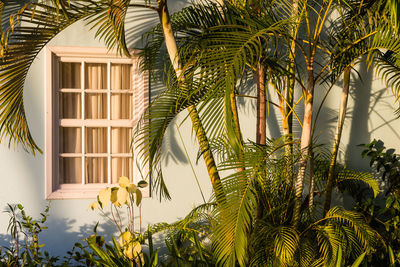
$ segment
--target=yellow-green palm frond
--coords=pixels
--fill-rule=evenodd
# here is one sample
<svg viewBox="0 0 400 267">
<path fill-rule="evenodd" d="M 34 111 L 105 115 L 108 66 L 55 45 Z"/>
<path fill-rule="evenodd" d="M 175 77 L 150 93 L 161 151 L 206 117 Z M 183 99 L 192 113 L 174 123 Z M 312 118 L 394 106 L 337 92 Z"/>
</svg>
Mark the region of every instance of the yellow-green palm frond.
<svg viewBox="0 0 400 267">
<path fill-rule="evenodd" d="M 250 232 L 252 221 L 255 221 L 257 203 L 256 198 L 253 192 L 252 180 L 246 178 L 246 181 L 238 182 L 236 176 L 231 176 L 224 179 L 223 178 L 224 190 L 232 193 L 226 196 L 226 202 L 219 207 L 216 217 L 218 224 L 213 233 L 213 246 L 219 262 L 220 264 L 230 266 L 234 265 L 237 260 L 241 266 L 245 266 L 248 258 L 247 252 L 248 240 L 248 236 Z M 250 176 L 250 170 L 246 170 L 241 172 L 242 175 Z"/>
<path fill-rule="evenodd" d="M 76 21 L 94 14 L 103 9 L 96 1 L 66 1 L 55 0 L 53 1 L 35 1 L 26 3 L 19 11 L 9 17 L 9 28 L 2 32 L 0 47 L 1 60 L 0 77 L 0 141 L 7 137 L 11 145 L 12 142 L 22 144 L 25 149 L 33 152 L 40 151 L 33 138 L 29 130 L 25 115 L 23 97 L 23 89 L 27 73 L 34 59 L 44 46 L 56 35 L 61 31 Z"/>
<path fill-rule="evenodd" d="M 400 53 L 395 53 L 391 51 L 388 51 L 384 53 L 379 53 L 378 59 L 375 64 L 377 74 L 382 77 L 388 89 L 390 88 L 395 96 L 397 104 L 400 106 L 400 57 Z M 399 107 L 396 112 L 400 114 L 400 107 Z"/>
<path fill-rule="evenodd" d="M 355 196 L 361 188 L 365 188 L 372 191 L 373 198 L 379 194 L 380 190 L 379 183 L 375 178 L 372 173 L 350 169 L 342 165 L 337 163 L 335 167 L 335 172 L 333 184 L 338 190 L 342 191 L 347 191 L 350 195 Z M 327 175 L 329 168 L 329 160 L 331 156 L 331 152 L 322 148 L 317 151 L 316 156 L 314 162 L 315 169 L 314 173 L 314 177 L 316 182 L 316 189 L 322 192 L 324 192 L 326 185 L 327 179 Z"/>
<path fill-rule="evenodd" d="M 211 3 L 209 7 L 200 4 L 183 10 L 175 15 L 171 16 L 171 23 L 177 27 L 177 41 L 180 48 L 179 52 L 184 64 L 185 84 L 178 84 L 175 78 L 167 78 L 167 90 L 162 93 L 153 101 L 140 123 L 136 135 L 135 143 L 140 150 L 140 154 L 154 169 L 158 165 L 162 140 L 166 129 L 174 117 L 190 105 L 197 105 L 202 122 L 209 138 L 213 139 L 221 137 L 225 133 L 232 131 L 229 123 L 231 115 L 227 106 L 226 97 L 243 78 L 244 73 L 249 71 L 247 65 L 254 65 L 255 60 L 260 57 L 266 47 L 267 43 L 274 43 L 275 50 L 270 53 L 278 56 L 276 38 L 284 29 L 284 22 L 275 24 L 274 19 L 265 15 L 265 20 L 260 21 L 249 14 L 240 14 L 237 20 L 242 21 L 237 25 L 230 24 L 224 28 L 220 23 L 231 23 L 230 17 L 240 13 L 234 8 L 224 10 L 226 16 L 224 21 L 217 6 Z M 149 67 L 154 58 L 159 56 L 159 51 L 163 42 L 161 28 L 158 26 L 152 30 L 148 45 L 144 51 L 144 68 Z M 271 65 L 271 73 L 276 69 L 281 69 L 275 61 L 275 57 L 271 56 L 264 61 Z M 251 27 L 244 26 L 244 19 Z"/>
<path fill-rule="evenodd" d="M 277 223 L 281 221 L 286 222 L 291 220 L 283 212 L 292 202 L 290 201 L 292 192 L 290 185 L 285 182 L 282 172 L 288 162 L 284 158 L 280 159 L 285 147 L 284 138 L 273 141 L 269 140 L 267 145 L 261 147 L 251 143 L 244 144 L 244 153 L 241 163 L 237 162 L 234 152 L 229 153 L 232 158 L 226 158 L 219 166 L 219 170 L 230 172 L 241 166 L 245 166 L 245 170 L 228 175 L 221 180 L 225 192 L 231 192 L 226 197 L 226 201 L 216 207 L 216 224 L 212 237 L 214 250 L 219 263 L 229 266 L 237 262 L 242 266 L 249 264 L 249 260 L 259 263 L 269 259 L 269 260 L 286 264 L 293 260 L 298 241 L 297 233 L 294 228 L 274 225 L 271 221 Z M 254 251 L 254 259 L 249 258 L 249 249 Z M 270 242 L 268 250 L 265 245 Z M 264 214 L 261 219 L 259 214 Z"/>
<path fill-rule="evenodd" d="M 281 266 L 290 266 L 294 259 L 295 254 L 298 249 L 299 243 L 299 236 L 297 231 L 293 227 L 279 226 L 275 231 L 274 248 L 275 256 L 278 260 Z"/>
<path fill-rule="evenodd" d="M 338 174 L 337 178 L 337 182 L 336 182 L 338 187 L 346 187 L 348 188 L 355 184 L 363 184 L 369 187 L 373 192 L 373 196 L 375 197 L 379 194 L 380 190 L 379 184 L 378 182 L 374 177 L 372 173 L 357 171 L 352 170 L 348 169 L 342 169 Z"/>
<path fill-rule="evenodd" d="M 99 12 L 89 18 L 89 23 L 93 25 L 92 28 L 97 27 L 96 37 L 103 39 L 106 45 L 110 49 L 116 47 L 118 52 L 121 54 L 123 53 L 127 56 L 130 56 L 130 53 L 126 43 L 125 21 L 130 2 L 130 0 L 114 0 L 110 1 L 102 1 L 105 7 L 102 12 Z"/>
<path fill-rule="evenodd" d="M 353 211 L 348 211 L 341 207 L 333 207 L 328 212 L 324 218 L 311 225 L 305 232 L 312 231 L 316 233 L 320 256 L 323 260 L 325 264 L 329 265 L 335 262 L 339 248 L 343 250 L 343 258 L 356 260 L 363 252 L 370 253 L 375 245 L 379 240 L 379 235 L 366 222 L 364 217 L 360 213 Z"/>
</svg>

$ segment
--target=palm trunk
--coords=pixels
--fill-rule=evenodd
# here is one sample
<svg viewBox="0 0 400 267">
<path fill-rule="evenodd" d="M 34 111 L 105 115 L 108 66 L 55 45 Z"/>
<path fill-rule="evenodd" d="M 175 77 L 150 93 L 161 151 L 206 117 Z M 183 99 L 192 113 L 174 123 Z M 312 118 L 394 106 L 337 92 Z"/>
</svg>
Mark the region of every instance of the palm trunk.
<svg viewBox="0 0 400 267">
<path fill-rule="evenodd" d="M 237 104 L 236 99 L 236 95 L 234 90 L 232 90 L 230 94 L 230 98 L 232 114 L 235 130 L 236 137 L 239 142 L 241 147 L 240 146 L 238 157 L 238 161 L 241 166 L 237 168 L 237 171 L 240 172 L 244 170 L 243 161 L 244 154 L 243 147 L 243 140 L 240 128 L 240 124 L 239 120 Z"/>
<path fill-rule="evenodd" d="M 305 102 L 305 107 L 300 148 L 301 146 L 301 154 L 299 170 L 295 183 L 295 199 L 293 215 L 293 224 L 296 228 L 300 219 L 301 208 L 305 174 L 310 148 L 312 132 L 312 126 L 313 104 L 314 83 L 313 68 L 311 64 L 308 67 L 308 90 L 306 91 Z"/>
<path fill-rule="evenodd" d="M 329 167 L 327 184 L 326 187 L 326 196 L 324 206 L 324 216 L 330 208 L 332 196 L 333 182 L 335 173 L 335 169 L 337 158 L 338 151 L 342 133 L 346 113 L 348 98 L 350 81 L 351 67 L 347 67 L 344 72 L 343 84 L 341 100 L 339 112 L 339 117 L 337 123 L 335 138 L 334 143 L 332 149 L 332 154 Z"/>
<path fill-rule="evenodd" d="M 282 123 L 283 132 L 288 138 L 288 142 L 291 142 L 291 136 L 293 132 L 293 114 L 292 107 L 293 109 L 294 89 L 295 82 L 294 75 L 295 75 L 294 70 L 294 66 L 289 66 L 289 75 L 286 93 L 286 99 L 285 116 Z M 295 63 L 290 61 L 289 65 L 294 65 Z"/>
<path fill-rule="evenodd" d="M 288 74 L 289 74 L 287 82 L 286 95 L 286 102 L 285 115 L 283 119 L 282 126 L 284 134 L 287 136 L 287 141 L 288 143 L 292 142 L 293 124 L 293 111 L 292 111 L 294 100 L 295 73 L 295 65 L 296 45 L 295 41 L 297 37 L 297 25 L 294 25 L 291 30 L 292 40 L 290 43 L 290 49 L 288 57 Z M 293 7 L 291 16 L 292 18 L 296 16 L 298 12 L 298 0 L 293 0 Z M 286 156 L 290 156 L 292 153 L 292 145 L 286 146 Z"/>
<path fill-rule="evenodd" d="M 193 127 L 195 131 L 198 142 L 204 158 L 213 189 L 217 199 L 218 203 L 224 203 L 225 195 L 221 183 L 218 171 L 217 170 L 214 158 L 210 148 L 209 142 L 208 140 L 197 111 L 196 107 L 193 105 L 187 108 L 189 112 L 190 117 L 192 121 Z"/>
<path fill-rule="evenodd" d="M 292 39 L 289 45 L 290 48 L 288 56 L 288 76 L 286 85 L 285 100 L 282 104 L 282 129 L 285 136 L 286 136 L 285 141 L 287 144 L 285 147 L 285 154 L 287 162 L 284 176 L 286 177 L 286 181 L 292 185 L 293 185 L 293 169 L 292 165 L 293 153 L 293 118 L 294 98 L 295 76 L 295 67 L 296 45 L 295 41 L 297 37 L 297 25 L 295 24 L 291 29 L 291 33 Z M 298 11 L 298 0 L 293 0 L 292 12 L 291 16 L 292 18 L 297 15 Z"/>
<path fill-rule="evenodd" d="M 314 153 L 312 150 L 310 153 L 310 163 L 309 161 L 310 167 L 310 180 L 309 199 L 309 210 L 310 216 L 312 216 L 314 208 L 314 190 L 315 186 L 314 167 Z"/>
<path fill-rule="evenodd" d="M 258 63 L 257 66 L 256 74 L 257 84 L 257 114 L 256 137 L 256 143 L 259 144 L 265 145 L 266 143 L 266 99 L 265 76 L 265 70 L 264 66 L 260 63 Z"/>
<path fill-rule="evenodd" d="M 196 107 L 193 105 L 188 107 L 188 111 L 194 128 L 203 157 L 205 161 L 214 192 L 216 195 L 218 203 L 222 203 L 225 197 L 216 165 L 204 128 L 200 120 L 198 112 Z M 179 82 L 184 83 L 185 79 L 184 75 L 182 72 L 182 68 L 177 46 L 169 16 L 167 4 L 167 0 L 158 0 L 158 11 L 163 30 L 166 45 L 169 56 Z"/>
</svg>

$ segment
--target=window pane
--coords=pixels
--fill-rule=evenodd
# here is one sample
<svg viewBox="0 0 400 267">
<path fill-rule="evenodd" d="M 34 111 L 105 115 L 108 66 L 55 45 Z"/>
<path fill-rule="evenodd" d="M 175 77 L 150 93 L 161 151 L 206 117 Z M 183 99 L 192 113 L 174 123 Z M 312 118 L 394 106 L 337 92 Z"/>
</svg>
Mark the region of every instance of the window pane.
<svg viewBox="0 0 400 267">
<path fill-rule="evenodd" d="M 107 117 L 107 95 L 104 93 L 86 93 L 85 96 L 85 118 L 88 119 L 106 119 Z"/>
<path fill-rule="evenodd" d="M 59 85 L 60 88 L 69 88 L 80 89 L 81 87 L 81 63 L 76 63 L 60 62 L 60 66 Z"/>
<path fill-rule="evenodd" d="M 111 99 L 111 119 L 132 119 L 133 117 L 133 106 L 132 102 L 133 98 L 132 94 L 112 94 Z"/>
<path fill-rule="evenodd" d="M 128 64 L 111 64 L 111 90 L 131 90 L 132 88 L 132 65 Z"/>
<path fill-rule="evenodd" d="M 112 153 L 130 153 L 130 146 L 132 139 L 132 128 L 114 128 L 114 126 L 111 130 L 111 138 L 112 136 L 111 145 L 111 149 Z"/>
<path fill-rule="evenodd" d="M 107 183 L 107 158 L 105 157 L 103 158 L 85 158 L 86 162 L 86 177 L 85 182 L 88 183 Z"/>
<path fill-rule="evenodd" d="M 60 118 L 76 119 L 80 119 L 81 117 L 81 94 L 79 93 L 61 93 L 60 96 L 59 106 Z"/>
<path fill-rule="evenodd" d="M 107 64 L 93 63 L 86 63 L 85 66 L 85 89 L 107 89 Z"/>
<path fill-rule="evenodd" d="M 107 153 L 107 128 L 93 128 L 90 127 L 86 128 L 86 153 Z"/>
<path fill-rule="evenodd" d="M 60 184 L 81 184 L 82 182 L 81 176 L 82 174 L 82 163 L 81 158 L 60 158 L 60 170 L 59 174 L 60 178 Z"/>
<path fill-rule="evenodd" d="M 79 127 L 60 127 L 59 146 L 60 153 L 81 153 L 82 149 L 82 143 L 81 128 Z"/>
<path fill-rule="evenodd" d="M 112 173 L 111 177 L 112 177 L 111 183 L 118 183 L 118 181 L 121 176 L 125 176 L 131 178 L 132 176 L 132 158 L 128 157 L 130 158 L 112 158 L 112 168 L 111 166 Z"/>
</svg>

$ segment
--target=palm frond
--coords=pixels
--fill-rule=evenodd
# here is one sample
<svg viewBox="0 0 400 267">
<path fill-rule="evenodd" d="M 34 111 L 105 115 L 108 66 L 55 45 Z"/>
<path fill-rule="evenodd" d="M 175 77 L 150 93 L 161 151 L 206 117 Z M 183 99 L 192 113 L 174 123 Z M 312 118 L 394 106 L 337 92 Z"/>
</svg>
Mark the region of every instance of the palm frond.
<svg viewBox="0 0 400 267">
<path fill-rule="evenodd" d="M 338 173 L 337 182 L 338 187 L 349 187 L 352 185 L 361 183 L 369 187 L 373 192 L 373 196 L 375 197 L 379 194 L 380 190 L 378 181 L 377 181 L 371 173 L 351 170 L 349 169 L 343 169 Z"/>
<path fill-rule="evenodd" d="M 365 252 L 369 253 L 371 249 L 378 240 L 378 235 L 366 222 L 363 216 L 359 213 L 352 211 L 348 211 L 341 207 L 332 207 L 323 219 L 313 224 L 311 231 L 315 231 L 316 233 L 321 256 L 325 264 L 329 264 L 336 260 L 337 251 L 341 248 L 348 258 L 351 257 L 355 259 Z"/>
<path fill-rule="evenodd" d="M 9 144 L 13 143 L 22 144 L 25 150 L 29 150 L 34 153 L 41 150 L 36 144 L 31 134 L 27 123 L 24 109 L 23 94 L 23 89 L 27 73 L 33 61 L 44 46 L 55 36 L 64 29 L 73 23 L 79 20 L 102 11 L 104 8 L 95 1 L 77 1 L 71 2 L 66 0 L 58 1 L 45 1 L 47 4 L 40 2 L 27 3 L 14 15 L 10 17 L 10 27 L 2 33 L 2 37 L 0 45 L 1 62 L 0 77 L 0 141 L 9 136 Z"/>
<path fill-rule="evenodd" d="M 268 219 L 275 216 L 277 222 L 283 216 L 286 215 L 281 212 L 291 203 L 287 201 L 287 194 L 291 194 L 290 188 L 285 190 L 286 185 L 283 179 L 274 179 L 282 176 L 282 171 L 288 162 L 283 159 L 277 164 L 276 160 L 283 152 L 285 144 L 283 139 L 276 141 L 271 141 L 264 147 L 260 147 L 251 143 L 244 145 L 243 163 L 238 163 L 234 155 L 219 165 L 219 171 L 227 171 L 236 169 L 240 166 L 245 166 L 245 170 L 240 172 L 236 172 L 222 179 L 222 182 L 225 192 L 232 192 L 226 196 L 226 202 L 217 207 L 216 219 L 217 223 L 213 235 L 213 244 L 216 255 L 220 264 L 232 265 L 237 261 L 240 265 L 245 266 L 248 262 L 248 246 L 250 241 L 249 236 L 257 215 L 258 209 L 267 209 Z M 271 239 L 274 242 L 279 243 L 278 249 L 287 249 L 287 239 L 298 240 L 293 237 L 293 232 L 287 233 L 289 230 L 283 228 L 281 233 L 270 237 L 268 232 L 262 234 L 259 232 L 251 240 L 255 239 L 255 243 L 260 237 L 262 241 Z M 282 262 L 288 262 L 294 252 L 289 252 L 283 255 Z M 256 251 L 255 254 L 264 255 L 262 251 Z M 263 200 L 270 200 L 272 203 L 264 203 Z M 263 193 L 259 195 L 255 192 L 260 192 L 260 189 Z M 280 172 L 280 176 L 275 175 Z M 263 259 L 260 255 L 258 259 Z M 285 197 L 286 201 L 282 201 Z M 259 248 L 263 248 L 262 244 Z"/>
<path fill-rule="evenodd" d="M 129 6 L 131 0 L 113 0 L 111 1 L 104 1 L 103 5 L 109 8 L 104 8 L 102 12 L 98 12 L 90 17 L 88 21 L 92 26 L 92 28 L 97 28 L 96 37 L 104 40 L 106 45 L 110 49 L 116 47 L 120 54 L 124 53 L 127 56 L 131 56 L 126 43 L 125 28 L 125 20 Z"/>
<path fill-rule="evenodd" d="M 275 254 L 276 258 L 278 259 L 282 266 L 287 266 L 291 264 L 294 258 L 295 254 L 298 249 L 299 243 L 299 237 L 298 233 L 294 228 L 290 227 L 281 226 L 274 232 L 276 233 L 274 242 Z"/>
</svg>

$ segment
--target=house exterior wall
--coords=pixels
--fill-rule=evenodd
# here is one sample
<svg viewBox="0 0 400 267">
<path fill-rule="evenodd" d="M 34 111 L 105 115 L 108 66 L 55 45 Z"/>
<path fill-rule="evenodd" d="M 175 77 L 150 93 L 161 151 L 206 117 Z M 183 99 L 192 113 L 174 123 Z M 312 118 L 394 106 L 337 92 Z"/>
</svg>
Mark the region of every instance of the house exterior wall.
<svg viewBox="0 0 400 267">
<path fill-rule="evenodd" d="M 190 161 L 194 165 L 196 174 L 207 199 L 211 196 L 211 187 L 204 163 L 201 159 L 196 165 L 198 147 L 191 130 L 191 124 L 187 119 L 180 129 L 182 141 L 177 131 L 175 123 L 171 124 L 163 145 L 164 152 L 162 162 L 166 182 L 173 200 L 160 202 L 156 197 L 143 199 L 142 208 L 142 231 L 149 223 L 164 222 L 172 222 L 183 217 L 196 205 L 203 202 L 182 143 L 183 140 L 188 152 Z M 362 66 L 359 70 L 363 78 L 363 82 L 356 82 L 357 91 L 352 90 L 349 102 L 349 111 L 346 120 L 339 159 L 352 167 L 364 169 L 368 168 L 368 162 L 360 157 L 361 148 L 355 146 L 361 143 L 366 143 L 375 138 L 382 139 L 387 147 L 393 147 L 400 151 L 400 119 L 396 120 L 393 112 L 394 99 L 379 80 L 374 79 L 372 74 Z M 6 141 L 0 144 L 0 169 L 1 173 L 0 202 L 0 209 L 4 211 L 7 203 L 13 204 L 20 203 L 26 208 L 27 213 L 34 217 L 39 215 L 47 203 L 45 199 L 45 158 L 43 154 L 33 155 L 26 152 L 19 146 L 9 148 Z M 115 229 L 110 223 L 96 212 L 86 209 L 93 200 L 51 200 L 50 216 L 47 223 L 48 229 L 43 232 L 40 242 L 47 244 L 44 249 L 56 255 L 63 255 L 76 242 L 92 233 L 93 226 L 100 220 L 99 231 L 109 239 Z M 40 147 L 44 149 L 45 123 L 45 62 L 44 51 L 41 51 L 29 71 L 25 87 L 24 96 L 27 119 L 34 138 Z M 316 134 L 320 143 L 331 144 L 335 128 L 341 88 L 335 87 L 328 97 L 319 119 Z M 89 31 L 89 27 L 82 22 L 78 22 L 67 29 L 49 43 L 54 46 L 79 46 L 102 47 L 102 43 L 94 38 L 95 31 Z M 244 139 L 255 140 L 255 101 L 239 99 L 241 126 L 244 132 Z M 268 116 L 267 128 L 270 137 L 279 137 L 279 111 L 271 105 Z M 9 218 L 6 213 L 0 213 L 0 245 L 7 245 L 8 236 L 6 232 Z M 145 21 L 128 18 L 128 29 L 157 22 L 157 17 L 153 12 L 152 19 Z M 317 93 L 316 108 L 323 97 L 324 87 L 320 87 Z M 178 123 L 186 116 L 185 112 L 176 119 Z M 298 107 L 299 116 L 302 120 L 302 107 Z M 138 36 L 144 30 L 139 30 L 132 36 Z M 151 83 L 150 91 L 159 85 Z M 128 41 L 134 42 L 138 40 L 133 38 Z M 270 92 L 273 100 L 274 93 Z"/>
</svg>

